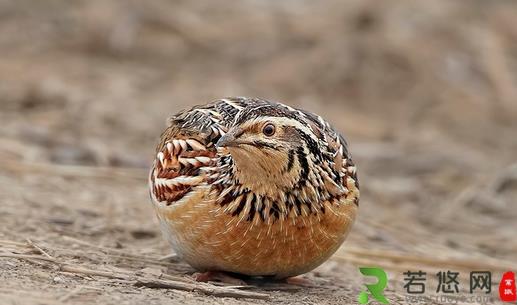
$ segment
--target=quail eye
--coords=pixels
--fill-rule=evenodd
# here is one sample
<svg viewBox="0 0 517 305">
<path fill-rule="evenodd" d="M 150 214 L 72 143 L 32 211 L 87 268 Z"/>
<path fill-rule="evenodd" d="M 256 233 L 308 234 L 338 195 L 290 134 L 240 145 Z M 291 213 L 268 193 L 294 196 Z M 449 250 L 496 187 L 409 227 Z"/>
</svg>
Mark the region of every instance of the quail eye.
<svg viewBox="0 0 517 305">
<path fill-rule="evenodd" d="M 269 137 L 275 134 L 275 126 L 273 124 L 269 123 L 264 126 L 262 131 L 264 135 L 268 136 Z"/>
</svg>

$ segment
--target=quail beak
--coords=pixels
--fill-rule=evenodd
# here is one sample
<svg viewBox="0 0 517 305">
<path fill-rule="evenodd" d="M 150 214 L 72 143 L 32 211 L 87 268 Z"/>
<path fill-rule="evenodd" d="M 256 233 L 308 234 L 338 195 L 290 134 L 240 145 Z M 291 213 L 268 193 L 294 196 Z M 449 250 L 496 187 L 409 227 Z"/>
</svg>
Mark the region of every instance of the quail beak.
<svg viewBox="0 0 517 305">
<path fill-rule="evenodd" d="M 238 128 L 234 128 L 236 129 L 231 129 L 230 131 L 220 138 L 216 144 L 216 147 L 219 149 L 230 147 L 236 147 L 244 143 L 238 139 L 244 132 L 244 131 Z"/>
</svg>

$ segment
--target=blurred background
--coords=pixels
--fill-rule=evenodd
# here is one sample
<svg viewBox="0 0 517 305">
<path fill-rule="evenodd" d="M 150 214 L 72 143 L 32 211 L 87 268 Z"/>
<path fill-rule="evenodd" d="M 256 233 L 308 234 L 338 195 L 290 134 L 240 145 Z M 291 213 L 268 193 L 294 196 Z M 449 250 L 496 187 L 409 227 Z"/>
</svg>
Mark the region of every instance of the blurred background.
<svg viewBox="0 0 517 305">
<path fill-rule="evenodd" d="M 383 1 L 365 0 L 332 1 L 272 0 L 212 1 L 16 1 L 0 0 L 0 241 L 0 251 L 20 251 L 11 242 L 24 243 L 27 237 L 36 240 L 54 256 L 78 263 L 136 270 L 149 267 L 144 263 L 130 263 L 78 242 L 158 257 L 170 252 L 160 235 L 147 193 L 147 169 L 167 117 L 182 109 L 227 96 L 253 96 L 282 102 L 321 114 L 346 136 L 358 167 L 362 190 L 359 218 L 349 239 L 335 257 L 307 277 L 327 284 L 302 292 L 308 303 L 355 299 L 362 286 L 356 265 L 380 265 L 390 270 L 390 278 L 402 278 L 402 270 L 429 270 L 429 281 L 440 268 L 472 271 L 477 264 L 498 274 L 517 263 L 517 1 Z M 5 298 L 22 297 L 56 300 L 84 281 L 50 269 L 34 272 L 32 263 L 0 258 L 0 291 Z M 72 296 L 74 301 L 105 301 L 138 302 L 138 297 L 125 295 L 135 289 L 87 282 L 98 289 Z M 190 298 L 192 293 L 149 290 L 141 295 L 159 302 L 172 296 Z M 405 291 L 395 283 L 388 288 L 395 299 Z M 170 272 L 188 273 L 188 267 L 168 266 Z M 300 295 L 285 293 L 281 296 L 296 303 Z M 62 248 L 89 254 L 85 257 L 58 250 Z M 49 292 L 42 292 L 41 282 L 54 288 Z M 53 281 L 58 272 L 61 282 Z"/>
</svg>

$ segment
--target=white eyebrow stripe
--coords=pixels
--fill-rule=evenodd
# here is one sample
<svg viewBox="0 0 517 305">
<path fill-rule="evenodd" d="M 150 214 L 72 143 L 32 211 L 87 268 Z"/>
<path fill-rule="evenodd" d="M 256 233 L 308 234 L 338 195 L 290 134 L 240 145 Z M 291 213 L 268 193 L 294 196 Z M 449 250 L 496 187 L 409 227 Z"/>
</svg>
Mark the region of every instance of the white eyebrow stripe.
<svg viewBox="0 0 517 305">
<path fill-rule="evenodd" d="M 268 116 L 262 116 L 248 121 L 249 124 L 254 124 L 260 122 L 265 122 L 265 121 L 273 123 L 277 125 L 280 125 L 293 126 L 298 129 L 302 131 L 306 134 L 310 136 L 316 143 L 319 143 L 320 139 L 318 139 L 310 127 L 303 124 L 299 121 L 296 119 L 284 117 Z"/>
</svg>

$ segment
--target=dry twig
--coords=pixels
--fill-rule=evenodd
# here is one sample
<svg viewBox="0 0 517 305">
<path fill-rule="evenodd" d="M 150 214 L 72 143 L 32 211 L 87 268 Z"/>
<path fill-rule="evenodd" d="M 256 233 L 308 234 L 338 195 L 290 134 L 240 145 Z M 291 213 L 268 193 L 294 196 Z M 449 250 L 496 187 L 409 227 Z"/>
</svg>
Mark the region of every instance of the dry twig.
<svg viewBox="0 0 517 305">
<path fill-rule="evenodd" d="M 50 255 L 39 246 L 33 242 L 33 241 L 28 238 L 26 240 L 29 245 L 34 248 L 43 255 L 47 257 L 48 258 L 52 259 L 54 258 Z"/>
<path fill-rule="evenodd" d="M 75 243 L 89 247 L 99 250 L 112 257 L 125 259 L 132 260 L 136 260 L 148 263 L 152 263 L 153 264 L 167 266 L 171 264 L 168 262 L 141 255 L 129 253 L 124 250 L 120 250 L 102 246 L 97 245 L 81 240 L 71 237 L 67 236 L 63 236 L 63 239 Z"/>
<path fill-rule="evenodd" d="M 55 259 L 37 255 L 24 255 L 8 253 L 0 253 L 0 257 L 4 257 L 28 260 L 41 260 L 53 263 L 59 266 L 60 271 L 69 273 L 93 276 L 99 276 L 118 280 L 122 280 L 132 284 L 138 287 L 161 288 L 167 288 L 186 291 L 199 292 L 209 295 L 221 297 L 247 298 L 260 299 L 269 299 L 269 295 L 262 293 L 248 291 L 244 291 L 232 288 L 221 287 L 207 284 L 195 283 L 190 283 L 171 280 L 157 279 L 150 278 L 147 276 L 140 276 L 134 273 L 128 272 L 120 272 L 97 270 L 90 269 L 60 262 Z"/>
<path fill-rule="evenodd" d="M 209 295 L 220 297 L 246 298 L 261 299 L 269 299 L 269 295 L 267 294 L 248 291 L 236 290 L 238 289 L 223 287 L 225 286 L 203 285 L 197 285 L 186 283 L 166 280 L 139 278 L 135 284 L 137 287 L 160 288 L 170 288 L 178 290 L 189 291 L 197 291 Z"/>
<path fill-rule="evenodd" d="M 21 259 L 28 260 L 41 260 L 58 264 L 58 263 L 55 259 L 46 257 L 45 256 L 35 255 L 14 254 L 12 253 L 0 253 L 0 257 L 11 258 Z"/>
</svg>

